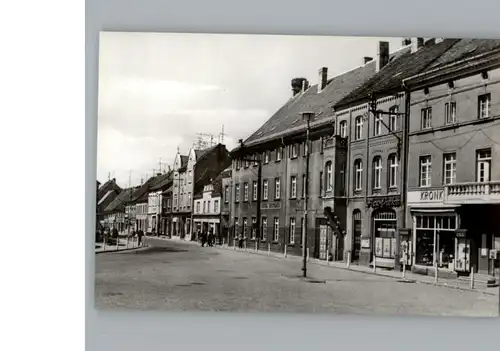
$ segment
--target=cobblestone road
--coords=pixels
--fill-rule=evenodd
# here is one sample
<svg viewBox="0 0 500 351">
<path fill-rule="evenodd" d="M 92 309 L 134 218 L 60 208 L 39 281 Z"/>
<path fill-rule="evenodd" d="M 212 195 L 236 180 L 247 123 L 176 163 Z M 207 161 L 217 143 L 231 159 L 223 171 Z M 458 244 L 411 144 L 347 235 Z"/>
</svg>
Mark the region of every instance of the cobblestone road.
<svg viewBox="0 0 500 351">
<path fill-rule="evenodd" d="M 96 283 L 95 287 L 96 307 L 100 309 L 120 308 L 146 310 L 160 310 L 181 311 L 185 310 L 251 312 L 263 311 L 272 312 L 289 312 L 359 314 L 471 316 L 498 316 L 498 297 L 472 292 L 414 283 L 402 283 L 394 279 L 316 265 L 309 265 L 309 277 L 326 281 L 322 283 L 306 282 L 296 278 L 301 272 L 300 260 L 282 260 L 277 258 L 213 248 L 204 248 L 181 242 L 157 240 L 152 247 L 137 251 L 96 255 Z"/>
</svg>

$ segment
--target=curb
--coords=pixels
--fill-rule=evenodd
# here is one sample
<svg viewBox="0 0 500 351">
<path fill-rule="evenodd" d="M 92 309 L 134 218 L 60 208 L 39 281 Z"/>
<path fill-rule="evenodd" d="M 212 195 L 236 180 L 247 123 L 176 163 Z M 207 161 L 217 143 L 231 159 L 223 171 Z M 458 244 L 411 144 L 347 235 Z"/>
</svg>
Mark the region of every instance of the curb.
<svg viewBox="0 0 500 351">
<path fill-rule="evenodd" d="M 144 249 L 149 247 L 147 246 L 139 246 L 141 247 L 129 248 L 121 249 L 117 250 L 113 250 L 99 251 L 95 251 L 95 254 L 114 253 L 121 252 L 125 252 L 130 251 Z"/>
</svg>

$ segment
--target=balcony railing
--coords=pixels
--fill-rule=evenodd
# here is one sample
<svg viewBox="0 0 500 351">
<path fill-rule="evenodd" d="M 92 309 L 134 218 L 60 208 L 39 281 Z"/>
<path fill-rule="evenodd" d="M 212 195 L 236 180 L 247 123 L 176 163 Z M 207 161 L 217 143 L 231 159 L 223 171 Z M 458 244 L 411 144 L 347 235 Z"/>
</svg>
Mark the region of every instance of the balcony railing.
<svg viewBox="0 0 500 351">
<path fill-rule="evenodd" d="M 444 203 L 500 203 L 500 181 L 491 181 L 489 182 L 482 182 L 460 183 L 445 186 L 445 190 Z"/>
</svg>

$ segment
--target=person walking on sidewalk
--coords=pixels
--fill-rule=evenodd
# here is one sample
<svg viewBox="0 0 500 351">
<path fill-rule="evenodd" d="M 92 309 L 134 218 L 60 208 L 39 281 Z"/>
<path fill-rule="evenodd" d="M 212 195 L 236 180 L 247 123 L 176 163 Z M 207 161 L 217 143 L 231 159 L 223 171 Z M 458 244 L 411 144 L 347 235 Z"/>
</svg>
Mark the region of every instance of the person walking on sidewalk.
<svg viewBox="0 0 500 351">
<path fill-rule="evenodd" d="M 143 231 L 141 230 L 139 230 L 137 234 L 138 238 L 138 246 L 141 246 L 143 234 Z"/>
<path fill-rule="evenodd" d="M 243 247 L 243 235 L 244 234 L 240 233 L 238 239 L 238 246 L 241 250 Z"/>
</svg>

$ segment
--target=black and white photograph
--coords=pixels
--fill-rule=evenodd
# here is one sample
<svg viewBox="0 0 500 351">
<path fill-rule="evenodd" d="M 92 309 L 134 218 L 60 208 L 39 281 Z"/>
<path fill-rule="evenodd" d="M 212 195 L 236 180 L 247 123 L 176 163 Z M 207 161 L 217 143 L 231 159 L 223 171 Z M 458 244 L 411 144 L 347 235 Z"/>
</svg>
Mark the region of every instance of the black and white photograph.
<svg viewBox="0 0 500 351">
<path fill-rule="evenodd" d="M 499 317 L 500 301 L 500 39 L 216 34 L 132 32 L 101 32 L 99 37 L 96 194 L 95 199 L 95 306 L 98 310 L 299 313 L 415 316 Z"/>
</svg>

